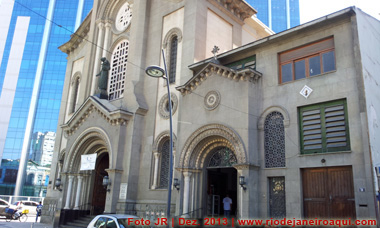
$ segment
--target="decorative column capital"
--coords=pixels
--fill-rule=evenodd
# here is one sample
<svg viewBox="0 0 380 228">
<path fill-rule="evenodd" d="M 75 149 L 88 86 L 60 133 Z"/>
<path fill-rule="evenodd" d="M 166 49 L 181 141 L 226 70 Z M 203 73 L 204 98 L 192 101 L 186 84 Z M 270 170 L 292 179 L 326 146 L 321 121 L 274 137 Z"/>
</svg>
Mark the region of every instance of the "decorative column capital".
<svg viewBox="0 0 380 228">
<path fill-rule="evenodd" d="M 186 178 L 190 178 L 192 174 L 192 172 L 188 171 L 184 171 L 186 172 L 183 172 L 184 177 Z"/>
<path fill-rule="evenodd" d="M 99 30 L 103 30 L 104 26 L 104 23 L 101 21 L 97 22 L 97 25 Z"/>
<path fill-rule="evenodd" d="M 110 21 L 106 21 L 104 26 L 105 26 L 106 29 L 110 29 L 111 27 L 111 22 Z"/>
<path fill-rule="evenodd" d="M 119 169 L 105 169 L 105 170 L 108 174 L 115 173 L 123 173 L 123 170 Z"/>
<path fill-rule="evenodd" d="M 154 154 L 155 159 L 159 159 L 160 155 L 160 154 L 161 153 L 157 152 L 152 153 Z"/>
<path fill-rule="evenodd" d="M 175 168 L 176 170 L 183 173 L 186 172 L 197 173 L 202 172 L 202 169 L 188 168 L 182 168 L 179 167 Z"/>
</svg>

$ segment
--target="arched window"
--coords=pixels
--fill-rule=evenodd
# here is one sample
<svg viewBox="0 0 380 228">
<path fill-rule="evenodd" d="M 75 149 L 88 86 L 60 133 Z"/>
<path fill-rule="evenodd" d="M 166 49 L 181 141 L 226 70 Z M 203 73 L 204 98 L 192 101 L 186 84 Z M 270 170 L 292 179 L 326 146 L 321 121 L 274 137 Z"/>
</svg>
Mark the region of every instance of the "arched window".
<svg viewBox="0 0 380 228">
<path fill-rule="evenodd" d="M 108 90 L 109 100 L 113 100 L 118 99 L 123 97 L 124 89 L 125 78 L 126 78 L 127 63 L 129 47 L 129 43 L 127 40 L 123 40 L 118 44 L 114 50 L 112 55 L 111 66 L 111 72 L 109 76 Z"/>
<path fill-rule="evenodd" d="M 176 73 L 177 58 L 178 42 L 178 38 L 177 36 L 173 36 L 170 40 L 170 60 L 169 65 L 170 63 L 169 70 L 169 82 L 171 83 L 175 83 Z"/>
<path fill-rule="evenodd" d="M 284 123 L 284 119 L 283 115 L 279 112 L 275 112 L 268 114 L 265 120 L 264 127 L 264 138 L 265 160 L 265 167 L 270 168 L 285 167 L 285 140 Z"/>
<path fill-rule="evenodd" d="M 72 86 L 71 99 L 70 114 L 75 112 L 78 100 L 79 88 L 80 78 L 78 77 L 76 78 L 75 78 L 73 83 Z"/>
<path fill-rule="evenodd" d="M 159 151 L 160 151 L 161 154 L 160 159 L 161 157 L 160 171 L 160 175 L 159 188 L 168 188 L 169 162 L 170 156 L 169 158 L 170 148 L 170 141 L 168 138 L 162 145 Z"/>
</svg>

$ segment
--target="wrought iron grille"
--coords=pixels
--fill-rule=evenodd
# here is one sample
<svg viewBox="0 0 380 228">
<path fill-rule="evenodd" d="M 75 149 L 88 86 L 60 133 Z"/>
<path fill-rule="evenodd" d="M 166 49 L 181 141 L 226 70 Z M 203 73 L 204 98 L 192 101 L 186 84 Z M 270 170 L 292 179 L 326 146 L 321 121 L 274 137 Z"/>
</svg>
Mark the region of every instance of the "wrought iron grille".
<svg viewBox="0 0 380 228">
<path fill-rule="evenodd" d="M 219 147 L 221 148 L 216 148 L 212 153 L 208 167 L 231 167 L 232 165 L 237 163 L 237 161 L 236 157 L 232 151 L 229 148 L 225 147 Z"/>
<path fill-rule="evenodd" d="M 285 139 L 284 124 L 283 122 L 284 118 L 282 114 L 278 112 L 272 112 L 266 117 L 264 127 L 264 132 L 265 136 L 264 140 L 265 158 L 265 167 L 270 168 L 285 167 Z"/>
<path fill-rule="evenodd" d="M 162 145 L 160 152 L 161 152 L 161 165 L 160 176 L 160 180 L 159 184 L 160 188 L 166 188 L 168 187 L 168 183 L 169 177 L 168 179 L 169 171 L 169 161 L 170 145 L 170 141 L 168 140 L 166 140 Z"/>
<path fill-rule="evenodd" d="M 285 187 L 285 178 L 283 177 L 271 177 L 273 178 L 269 178 L 269 197 L 270 203 L 269 201 L 270 207 L 270 217 L 273 218 L 285 218 L 286 216 L 286 208 Z"/>
<path fill-rule="evenodd" d="M 125 40 L 125 41 L 120 42 L 117 46 L 112 55 L 111 69 L 111 73 L 109 79 L 109 100 L 113 100 L 124 97 L 123 96 L 124 88 L 124 82 L 126 77 L 127 63 L 129 48 L 129 42 Z"/>
</svg>

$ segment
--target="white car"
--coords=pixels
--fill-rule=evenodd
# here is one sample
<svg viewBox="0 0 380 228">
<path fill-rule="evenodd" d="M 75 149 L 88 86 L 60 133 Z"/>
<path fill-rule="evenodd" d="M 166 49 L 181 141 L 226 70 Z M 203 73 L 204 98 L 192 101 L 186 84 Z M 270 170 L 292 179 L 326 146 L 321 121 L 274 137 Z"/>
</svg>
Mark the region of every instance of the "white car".
<svg viewBox="0 0 380 228">
<path fill-rule="evenodd" d="M 5 209 L 9 207 L 10 207 L 10 205 L 7 201 L 0 199 L 0 216 L 6 216 L 9 214 L 5 213 Z M 10 208 L 14 209 L 13 207 Z"/>
<path fill-rule="evenodd" d="M 38 204 L 39 206 L 39 203 L 34 201 L 22 201 L 22 205 L 23 203 L 21 210 L 27 209 L 29 210 L 29 214 L 32 214 L 36 215 L 36 209 Z M 16 201 L 16 202 L 12 204 L 14 205 L 18 208 L 21 201 Z"/>
<path fill-rule="evenodd" d="M 137 219 L 141 219 L 138 217 L 133 215 L 117 214 L 105 214 L 103 215 L 99 215 L 94 218 L 89 224 L 86 228 L 117 228 L 138 227 L 144 227 L 140 225 L 135 226 L 133 222 L 128 225 L 128 218 Z"/>
</svg>

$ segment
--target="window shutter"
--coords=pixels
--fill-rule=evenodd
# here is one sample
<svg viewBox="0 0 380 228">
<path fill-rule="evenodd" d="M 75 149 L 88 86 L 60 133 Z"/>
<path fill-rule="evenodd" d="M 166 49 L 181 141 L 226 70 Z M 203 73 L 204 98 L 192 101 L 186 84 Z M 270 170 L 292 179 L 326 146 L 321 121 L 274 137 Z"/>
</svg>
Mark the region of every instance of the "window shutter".
<svg viewBox="0 0 380 228">
<path fill-rule="evenodd" d="M 328 148 L 341 147 L 345 147 L 347 144 L 346 130 L 345 117 L 345 113 L 344 106 L 342 105 L 337 105 L 339 106 L 327 107 L 325 110 L 326 133 L 326 146 L 328 151 Z"/>
<path fill-rule="evenodd" d="M 310 110 L 302 112 L 303 136 L 303 149 L 306 150 L 322 149 L 322 135 L 321 116 L 320 109 L 313 109 L 315 110 Z"/>
<path fill-rule="evenodd" d="M 349 133 L 348 126 L 346 100 L 340 100 L 327 103 L 319 104 L 300 108 L 300 119 L 301 127 L 300 125 L 301 141 L 301 150 L 303 154 L 333 152 L 350 150 Z"/>
</svg>

